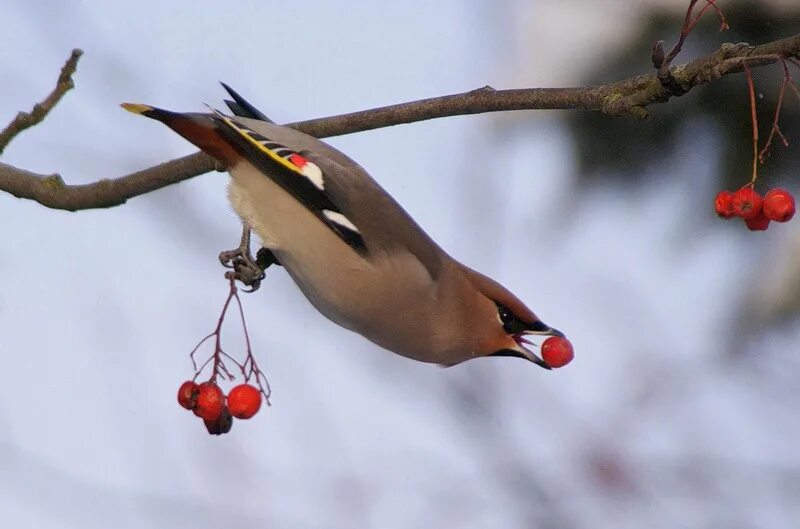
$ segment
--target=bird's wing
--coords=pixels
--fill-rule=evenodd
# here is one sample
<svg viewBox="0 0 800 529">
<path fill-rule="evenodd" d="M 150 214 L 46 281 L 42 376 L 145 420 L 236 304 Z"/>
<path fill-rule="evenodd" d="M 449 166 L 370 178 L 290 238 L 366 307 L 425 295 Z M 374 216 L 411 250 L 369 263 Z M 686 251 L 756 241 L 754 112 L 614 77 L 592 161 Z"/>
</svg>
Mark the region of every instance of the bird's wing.
<svg viewBox="0 0 800 529">
<path fill-rule="evenodd" d="M 248 127 L 239 119 L 230 118 L 215 111 L 215 118 L 223 126 L 219 127 L 220 134 L 232 145 L 240 151 L 245 158 L 263 174 L 272 180 L 302 204 L 358 254 L 366 255 L 368 249 L 358 226 L 354 224 L 332 199 L 326 188 L 326 177 L 321 168 L 293 149 Z"/>
<path fill-rule="evenodd" d="M 402 251 L 413 253 L 434 279 L 440 272 L 444 253 L 395 200 L 358 164 L 340 151 L 318 139 L 293 129 L 255 119 L 222 117 L 218 115 L 238 137 L 237 142 L 247 144 L 246 157 L 269 177 L 274 178 L 268 170 L 278 164 L 286 170 L 279 171 L 279 184 L 312 211 L 351 246 L 363 255 L 374 252 L 390 254 Z"/>
<path fill-rule="evenodd" d="M 237 116 L 250 118 L 272 123 L 274 122 L 257 108 L 224 82 L 219 82 L 228 93 L 231 96 L 232 100 L 224 100 L 229 109 Z"/>
</svg>

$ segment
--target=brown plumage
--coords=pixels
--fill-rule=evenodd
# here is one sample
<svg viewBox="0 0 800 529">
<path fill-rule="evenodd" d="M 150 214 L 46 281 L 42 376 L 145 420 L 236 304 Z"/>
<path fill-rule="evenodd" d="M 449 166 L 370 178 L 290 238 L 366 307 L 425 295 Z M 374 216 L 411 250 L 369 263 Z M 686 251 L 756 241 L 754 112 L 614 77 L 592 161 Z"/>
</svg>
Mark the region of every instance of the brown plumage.
<svg viewBox="0 0 800 529">
<path fill-rule="evenodd" d="M 257 119 L 225 116 L 217 112 L 206 114 L 180 114 L 142 105 L 125 104 L 126 109 L 157 119 L 224 164 L 232 175 L 229 197 L 235 210 L 256 232 L 313 305 L 328 318 L 391 351 L 419 361 L 451 365 L 473 358 L 493 355 L 522 357 L 544 367 L 548 365 L 522 344 L 524 335 L 562 335 L 542 322 L 519 298 L 495 281 L 458 262 L 437 245 L 392 197 L 357 163 L 330 145 L 296 130 Z M 235 94 L 234 108 L 254 108 Z"/>
</svg>

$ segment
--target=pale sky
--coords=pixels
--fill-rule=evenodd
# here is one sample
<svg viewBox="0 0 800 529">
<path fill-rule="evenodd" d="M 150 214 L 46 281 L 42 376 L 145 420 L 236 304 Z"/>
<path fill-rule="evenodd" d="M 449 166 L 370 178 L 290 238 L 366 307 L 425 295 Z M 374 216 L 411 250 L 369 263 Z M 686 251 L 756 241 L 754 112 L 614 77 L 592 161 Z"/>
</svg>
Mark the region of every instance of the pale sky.
<svg viewBox="0 0 800 529">
<path fill-rule="evenodd" d="M 208 174 L 106 211 L 60 212 L 0 194 L 0 342 L 5 374 L 0 392 L 0 510 L 5 525 L 16 529 L 99 528 L 340 527 L 571 527 L 616 528 L 793 527 L 800 514 L 797 498 L 800 469 L 796 327 L 757 338 L 764 362 L 732 357 L 723 345 L 735 310 L 729 298 L 757 271 L 759 253 L 780 246 L 784 232 L 770 231 L 760 239 L 704 223 L 715 187 L 707 150 L 715 148 L 715 135 L 698 124 L 670 167 L 652 167 L 655 184 L 636 190 L 605 186 L 576 196 L 573 145 L 557 113 L 529 112 L 509 128 L 501 116 L 458 117 L 374 131 L 330 140 L 371 172 L 449 253 L 506 284 L 548 322 L 566 332 L 576 347 L 575 362 L 551 373 L 513 359 L 481 360 L 447 370 L 402 359 L 331 323 L 315 312 L 281 269 L 270 270 L 261 291 L 243 297 L 255 353 L 273 384 L 273 406 L 219 438 L 208 437 L 201 422 L 175 403 L 176 388 L 192 374 L 187 352 L 215 325 L 227 288 L 216 254 L 237 244 L 240 227 L 225 198 L 226 174 Z M 222 79 L 280 123 L 491 86 L 498 88 L 578 83 L 578 68 L 565 75 L 556 48 L 580 34 L 600 34 L 607 22 L 585 2 L 573 27 L 557 2 L 354 2 L 138 1 L 135 5 L 89 0 L 77 2 L 12 0 L 4 14 L 2 123 L 49 92 L 71 47 L 85 49 L 74 89 L 43 124 L 17 137 L 1 161 L 44 173 L 59 171 L 70 184 L 120 175 L 195 151 L 168 129 L 120 110 L 120 101 L 136 101 L 188 112 L 222 104 Z M 233 325 L 228 336 L 234 351 L 240 338 Z"/>
</svg>

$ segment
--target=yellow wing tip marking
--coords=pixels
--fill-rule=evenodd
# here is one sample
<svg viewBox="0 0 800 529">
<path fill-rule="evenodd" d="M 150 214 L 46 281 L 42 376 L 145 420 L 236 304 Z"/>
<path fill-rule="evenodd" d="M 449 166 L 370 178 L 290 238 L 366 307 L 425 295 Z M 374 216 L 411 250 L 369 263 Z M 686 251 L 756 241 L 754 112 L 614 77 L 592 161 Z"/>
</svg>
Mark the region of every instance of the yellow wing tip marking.
<svg viewBox="0 0 800 529">
<path fill-rule="evenodd" d="M 146 112 L 154 110 L 154 107 L 142 104 L 134 103 L 129 103 L 125 102 L 120 104 L 122 108 L 130 112 L 137 114 L 143 114 Z"/>
<path fill-rule="evenodd" d="M 214 112 L 230 127 L 246 140 L 260 151 L 267 155 L 275 161 L 294 172 L 304 176 L 300 168 L 288 161 L 257 141 L 233 120 L 223 115 L 217 111 Z"/>
</svg>

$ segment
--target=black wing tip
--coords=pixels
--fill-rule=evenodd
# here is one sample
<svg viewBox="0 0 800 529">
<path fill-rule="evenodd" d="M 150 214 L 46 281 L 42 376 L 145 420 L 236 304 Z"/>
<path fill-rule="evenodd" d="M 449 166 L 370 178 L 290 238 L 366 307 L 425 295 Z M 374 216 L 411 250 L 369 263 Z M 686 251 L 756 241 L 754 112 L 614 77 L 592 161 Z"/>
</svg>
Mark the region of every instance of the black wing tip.
<svg viewBox="0 0 800 529">
<path fill-rule="evenodd" d="M 265 121 L 270 123 L 274 123 L 271 119 L 244 98 L 236 91 L 223 81 L 218 81 L 231 97 L 234 101 L 225 100 L 225 102 L 231 111 L 237 116 Z"/>
<path fill-rule="evenodd" d="M 368 252 L 364 241 L 360 233 L 357 232 L 328 220 L 324 219 L 327 225 L 333 229 L 345 243 L 360 255 L 365 256 Z"/>
<path fill-rule="evenodd" d="M 247 117 L 247 112 L 239 105 L 235 102 L 231 100 L 225 99 L 224 102 L 230 111 L 236 116 Z"/>
</svg>

